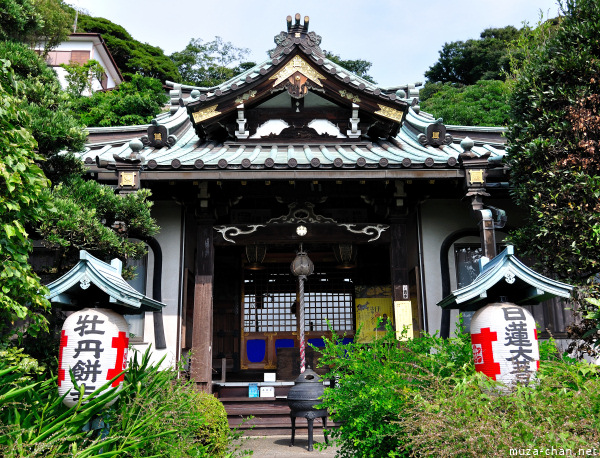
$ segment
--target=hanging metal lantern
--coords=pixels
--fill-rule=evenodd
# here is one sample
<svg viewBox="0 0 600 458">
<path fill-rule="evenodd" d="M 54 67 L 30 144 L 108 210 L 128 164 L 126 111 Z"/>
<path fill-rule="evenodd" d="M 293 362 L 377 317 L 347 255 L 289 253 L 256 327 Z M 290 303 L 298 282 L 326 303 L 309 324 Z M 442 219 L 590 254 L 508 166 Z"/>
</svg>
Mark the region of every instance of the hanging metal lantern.
<svg viewBox="0 0 600 458">
<path fill-rule="evenodd" d="M 266 267 L 262 265 L 266 255 L 266 245 L 262 244 L 253 244 L 251 245 L 246 245 L 246 255 L 248 262 L 245 269 L 252 270 L 262 270 Z"/>
<path fill-rule="evenodd" d="M 308 276 L 312 274 L 314 270 L 314 265 L 312 261 L 303 250 L 301 245 L 300 249 L 295 258 L 292 262 L 290 267 L 292 273 L 296 276 Z"/>
<path fill-rule="evenodd" d="M 73 371 L 73 377 L 79 386 L 84 386 L 84 397 L 88 395 L 118 375 L 126 368 L 129 339 L 128 334 L 128 326 L 123 316 L 109 309 L 86 308 L 71 314 L 65 321 L 62 328 L 60 341 L 58 379 L 58 391 L 60 396 L 66 395 L 62 402 L 69 407 L 77 405 L 81 393 L 75 389 L 69 371 Z M 110 386 L 120 389 L 124 376 L 120 375 Z M 114 403 L 116 398 L 106 405 Z"/>
<path fill-rule="evenodd" d="M 470 325 L 472 346 L 476 370 L 485 374 L 495 380 L 500 381 L 509 386 L 519 383 L 529 383 L 534 379 L 539 366 L 539 350 L 535 320 L 527 310 L 512 303 L 507 302 L 491 303 L 477 311 L 473 317 Z"/>
<path fill-rule="evenodd" d="M 352 244 L 338 244 L 333 246 L 333 251 L 336 259 L 339 264 L 335 268 L 342 269 L 351 269 L 356 267 L 355 261 L 356 255 L 356 251 Z"/>
</svg>

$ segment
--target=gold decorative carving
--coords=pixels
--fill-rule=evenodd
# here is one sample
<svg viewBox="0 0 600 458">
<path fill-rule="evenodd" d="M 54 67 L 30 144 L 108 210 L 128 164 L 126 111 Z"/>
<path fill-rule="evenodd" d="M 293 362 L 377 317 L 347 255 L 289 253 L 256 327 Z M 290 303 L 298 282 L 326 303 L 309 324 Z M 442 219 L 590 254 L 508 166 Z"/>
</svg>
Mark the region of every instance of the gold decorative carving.
<svg viewBox="0 0 600 458">
<path fill-rule="evenodd" d="M 120 186 L 123 187 L 127 186 L 134 187 L 135 187 L 136 183 L 136 172 L 121 172 L 120 175 Z"/>
<path fill-rule="evenodd" d="M 404 116 L 403 112 L 380 104 L 377 105 L 380 107 L 380 110 L 374 113 L 393 120 L 398 122 L 402 122 Z"/>
<path fill-rule="evenodd" d="M 236 99 L 234 103 L 238 104 L 242 103 L 251 98 L 256 97 L 254 96 L 258 93 L 257 92 L 256 90 L 252 90 L 250 91 L 245 93 L 241 96 Z"/>
<path fill-rule="evenodd" d="M 296 56 L 286 64 L 284 68 L 283 68 L 270 78 L 270 80 L 276 80 L 274 86 L 278 85 L 282 82 L 286 80 L 295 73 L 298 72 L 316 84 L 322 87 L 323 86 L 320 80 L 326 80 L 326 78 L 315 70 L 304 60 L 300 56 Z"/>
<path fill-rule="evenodd" d="M 361 102 L 361 99 L 357 96 L 348 91 L 342 90 L 339 91 L 339 92 L 341 96 L 350 100 L 354 103 L 358 103 L 357 104 Z"/>
<path fill-rule="evenodd" d="M 482 170 L 469 170 L 470 178 L 470 182 L 473 184 L 482 184 L 485 182 L 484 179 L 484 171 Z"/>
<path fill-rule="evenodd" d="M 218 111 L 216 111 L 217 105 L 214 105 L 198 111 L 192 114 L 194 122 L 197 123 L 201 122 L 205 120 L 218 115 L 222 113 Z"/>
</svg>

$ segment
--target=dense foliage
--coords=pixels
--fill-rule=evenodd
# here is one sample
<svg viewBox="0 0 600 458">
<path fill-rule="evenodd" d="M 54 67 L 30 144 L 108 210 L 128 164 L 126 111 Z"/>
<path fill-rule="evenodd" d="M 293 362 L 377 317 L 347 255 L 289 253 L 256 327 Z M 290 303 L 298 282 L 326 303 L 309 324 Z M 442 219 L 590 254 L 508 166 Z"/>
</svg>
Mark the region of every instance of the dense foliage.
<svg viewBox="0 0 600 458">
<path fill-rule="evenodd" d="M 338 457 L 361 457 L 370 458 L 415 456 L 450 457 L 509 456 L 510 449 L 555 448 L 593 448 L 600 438 L 600 372 L 597 366 L 560 358 L 552 342 L 541 342 L 541 365 L 537 384 L 530 386 L 518 386 L 508 391 L 484 375 L 475 372 L 469 334 L 458 334 L 452 339 L 443 339 L 429 335 L 404 341 L 397 341 L 391 329 L 386 336 L 369 344 L 352 343 L 342 346 L 338 339 L 327 340 L 321 363 L 330 367 L 327 378 L 335 379 L 335 387 L 325 390 L 323 404 L 329 409 L 333 420 L 341 424 L 330 432 L 340 447 Z"/>
<path fill-rule="evenodd" d="M 56 46 L 66 38 L 71 30 L 75 14 L 62 0 L 3 0 L 0 4 L 0 40 L 24 42 L 31 46 L 41 42 L 45 42 L 45 52 Z"/>
<path fill-rule="evenodd" d="M 125 76 L 136 74 L 157 79 L 162 82 L 167 80 L 176 81 L 181 80 L 177 68 L 170 58 L 166 56 L 161 48 L 137 41 L 122 27 L 104 18 L 98 18 L 80 14 L 77 23 L 77 32 L 100 33 L 116 63 L 118 67 Z"/>
<path fill-rule="evenodd" d="M 14 73 L 10 80 L 5 77 L 0 76 L 0 82 L 6 91 L 18 98 L 20 108 L 30 114 L 30 120 L 25 127 L 30 131 L 37 142 L 37 150 L 44 158 L 48 158 L 63 150 L 78 151 L 82 149 L 87 135 L 83 127 L 75 117 L 72 110 L 72 100 L 68 93 L 63 91 L 55 74 L 38 55 L 24 44 L 10 41 L 0 41 L 0 58 L 9 61 Z"/>
<path fill-rule="evenodd" d="M 39 278 L 32 270 L 27 261 L 32 248 L 26 228 L 30 224 L 39 223 L 48 211 L 49 203 L 45 192 L 49 184 L 42 171 L 34 161 L 41 159 L 34 151 L 36 144 L 34 138 L 26 128 L 31 123 L 27 113 L 19 107 L 19 100 L 7 93 L 0 84 L 0 129 L 3 133 L 0 139 L 0 217 L 0 341 L 7 339 L 6 334 L 17 320 L 28 320 L 29 334 L 36 336 L 40 330 L 46 329 L 46 320 L 41 312 L 49 308 L 49 303 L 42 296 L 44 289 L 40 284 Z M 10 82 L 14 77 L 8 61 L 0 59 L 0 77 L 2 81 Z"/>
<path fill-rule="evenodd" d="M 75 111 L 74 98 L 61 88 L 56 75 L 36 53 L 25 44 L 12 41 L 0 41 L 0 95 L 3 107 L 0 116 L 4 134 L 0 167 L 0 250 L 2 289 L 0 296 L 0 343 L 12 338 L 6 328 L 27 317 L 26 326 L 18 330 L 19 334 L 27 332 L 40 349 L 49 348 L 39 332 L 46 329 L 46 319 L 40 315 L 48 308 L 40 282 L 27 261 L 31 251 L 30 237 L 41 238 L 45 245 L 58 251 L 62 262 L 60 267 L 69 268 L 76 259 L 80 248 L 86 248 L 100 258 L 108 260 L 117 255 L 125 262 L 129 257 L 139 257 L 144 254 L 143 244 L 135 244 L 128 240 L 129 236 L 142 238 L 155 234 L 158 229 L 150 214 L 149 192 L 143 192 L 124 198 L 115 195 L 112 189 L 91 181 L 82 180 L 83 165 L 71 154 L 63 154 L 63 150 L 78 151 L 83 149 L 87 134 Z M 65 271 L 54 269 L 54 279 Z"/>
<path fill-rule="evenodd" d="M 192 383 L 177 379 L 177 372 L 171 369 L 159 370 L 159 364 L 149 365 L 150 353 L 146 352 L 140 360 L 136 354 L 128 368 L 121 391 L 108 390 L 102 395 L 70 408 L 63 405 L 57 391 L 56 378 L 34 381 L 35 373 L 27 360 L 18 357 L 0 358 L 0 455 L 7 457 L 56 457 L 69 456 L 81 458 L 90 456 L 117 457 L 165 456 L 174 457 L 225 457 L 232 436 L 222 404 L 213 396 L 196 391 Z M 117 395 L 119 400 L 109 408 L 104 406 Z M 14 364 L 9 367 L 8 361 Z"/>
<path fill-rule="evenodd" d="M 156 79 L 133 74 L 130 80 L 122 83 L 112 91 L 102 92 L 97 92 L 88 97 L 78 97 L 74 102 L 74 109 L 81 122 L 90 127 L 101 127 L 145 124 L 150 123 L 163 108 L 168 99 L 161 83 Z"/>
<path fill-rule="evenodd" d="M 485 29 L 480 35 L 480 39 L 446 43 L 441 50 L 439 60 L 424 74 L 430 82 L 453 83 L 471 85 L 480 80 L 504 80 L 508 69 L 508 45 L 518 37 L 520 31 L 511 25 L 503 28 L 493 28 Z"/>
<path fill-rule="evenodd" d="M 427 83 L 420 93 L 420 106 L 423 110 L 443 118 L 445 124 L 475 126 L 505 126 L 508 121 L 508 86 L 505 82 L 497 80 L 481 80 L 469 86 L 462 86 L 451 83 Z"/>
<path fill-rule="evenodd" d="M 595 0 L 566 0 L 563 9 L 564 17 L 553 34 L 545 35 L 528 49 L 529 61 L 516 73 L 513 92 L 510 98 L 511 125 L 507 134 L 514 200 L 528 211 L 527 222 L 511 235 L 521 253 L 530 254 L 539 260 L 544 270 L 563 280 L 580 285 L 579 296 L 600 297 L 598 248 L 600 244 L 600 115 L 600 21 L 600 3 Z M 587 337 L 597 341 L 600 325 L 598 307 L 582 300 L 581 304 L 595 320 L 583 329 Z"/>
</svg>

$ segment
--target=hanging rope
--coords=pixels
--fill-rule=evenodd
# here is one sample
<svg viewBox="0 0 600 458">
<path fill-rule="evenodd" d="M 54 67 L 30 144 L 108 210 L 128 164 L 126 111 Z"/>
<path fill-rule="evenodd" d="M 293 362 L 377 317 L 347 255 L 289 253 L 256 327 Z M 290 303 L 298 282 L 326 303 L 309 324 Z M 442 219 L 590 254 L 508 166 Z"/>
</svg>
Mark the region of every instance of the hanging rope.
<svg viewBox="0 0 600 458">
<path fill-rule="evenodd" d="M 299 338 L 300 342 L 300 373 L 304 372 L 306 367 L 305 348 L 304 325 L 305 321 L 304 314 L 304 282 L 307 276 L 301 275 L 299 277 L 299 287 L 300 305 L 299 303 L 300 311 L 299 322 L 300 334 Z"/>
</svg>

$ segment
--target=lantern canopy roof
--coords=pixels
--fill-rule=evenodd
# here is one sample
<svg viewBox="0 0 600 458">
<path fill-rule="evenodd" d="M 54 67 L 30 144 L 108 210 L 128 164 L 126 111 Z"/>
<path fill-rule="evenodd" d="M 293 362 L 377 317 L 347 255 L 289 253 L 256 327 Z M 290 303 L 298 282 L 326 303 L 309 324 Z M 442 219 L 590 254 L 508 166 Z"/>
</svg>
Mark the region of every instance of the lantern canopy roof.
<svg viewBox="0 0 600 458">
<path fill-rule="evenodd" d="M 445 309 L 459 309 L 463 311 L 471 311 L 476 310 L 491 302 L 495 301 L 500 297 L 504 297 L 510 302 L 523 305 L 530 305 L 539 303 L 554 297 L 569 298 L 573 288 L 572 286 L 546 277 L 530 269 L 514 256 L 514 247 L 510 244 L 505 250 L 490 261 L 484 264 L 487 258 L 482 258 L 482 265 L 481 272 L 475 280 L 467 286 L 457 289 L 436 304 Z"/>
<path fill-rule="evenodd" d="M 121 275 L 122 263 L 119 259 L 113 259 L 109 264 L 98 259 L 84 250 L 80 250 L 80 261 L 69 271 L 63 276 L 47 285 L 50 292 L 47 297 L 52 303 L 60 305 L 66 308 L 77 308 L 99 306 L 110 308 L 125 314 L 134 314 L 149 311 L 159 311 L 166 305 L 150 298 L 139 292 L 126 282 Z"/>
</svg>

